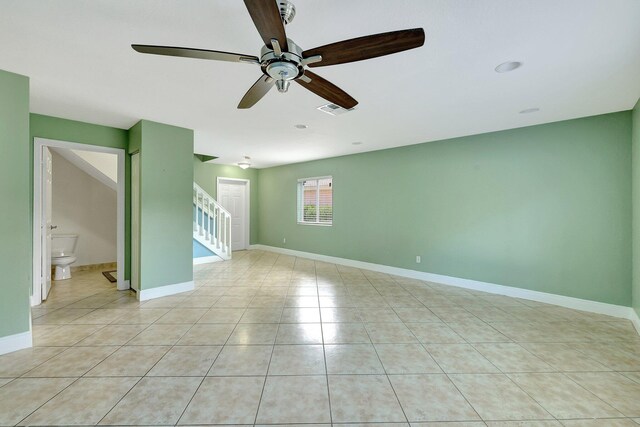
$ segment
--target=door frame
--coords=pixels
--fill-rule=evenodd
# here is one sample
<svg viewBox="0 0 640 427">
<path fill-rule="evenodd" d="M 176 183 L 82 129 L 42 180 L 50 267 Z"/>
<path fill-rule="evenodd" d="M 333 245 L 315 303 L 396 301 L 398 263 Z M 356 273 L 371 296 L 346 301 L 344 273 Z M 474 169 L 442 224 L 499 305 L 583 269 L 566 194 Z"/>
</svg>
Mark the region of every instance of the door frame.
<svg viewBox="0 0 640 427">
<path fill-rule="evenodd" d="M 217 201 L 221 204 L 219 199 L 220 189 L 220 185 L 227 183 L 236 184 L 240 183 L 245 186 L 245 211 L 244 242 L 245 250 L 249 249 L 250 245 L 250 180 L 248 179 L 233 178 L 223 177 L 217 177 L 216 184 L 216 197 Z"/>
<path fill-rule="evenodd" d="M 131 209 L 131 227 L 130 232 L 131 236 L 130 265 L 130 282 L 131 289 L 135 290 L 138 296 L 140 295 L 140 210 L 140 204 L 141 200 L 140 195 L 140 150 L 131 154 L 131 172 L 130 177 L 131 183 L 130 187 Z"/>
<path fill-rule="evenodd" d="M 42 255 L 41 234 L 41 227 L 42 207 L 41 202 L 42 190 L 41 179 L 42 146 L 66 149 L 72 149 L 113 154 L 117 155 L 118 174 L 117 193 L 117 290 L 126 290 L 130 288 L 129 281 L 124 279 L 125 263 L 125 153 L 124 149 L 85 144 L 35 137 L 34 141 L 33 172 L 33 269 L 31 306 L 42 304 L 41 283 L 41 259 Z"/>
<path fill-rule="evenodd" d="M 46 299 L 50 291 L 53 278 L 51 272 L 52 263 L 50 258 L 52 253 L 51 247 L 52 243 L 52 207 L 52 193 L 53 187 L 52 183 L 53 167 L 53 156 L 52 151 L 46 145 L 41 148 L 42 160 L 40 170 L 43 174 L 40 180 L 45 189 L 39 198 L 43 204 L 43 208 L 41 211 L 42 216 L 40 218 L 41 232 L 40 237 L 41 247 L 44 254 L 41 258 L 40 262 L 41 268 L 45 268 L 49 270 L 42 273 L 40 286 L 42 299 Z M 45 194 L 49 190 L 51 194 Z"/>
</svg>

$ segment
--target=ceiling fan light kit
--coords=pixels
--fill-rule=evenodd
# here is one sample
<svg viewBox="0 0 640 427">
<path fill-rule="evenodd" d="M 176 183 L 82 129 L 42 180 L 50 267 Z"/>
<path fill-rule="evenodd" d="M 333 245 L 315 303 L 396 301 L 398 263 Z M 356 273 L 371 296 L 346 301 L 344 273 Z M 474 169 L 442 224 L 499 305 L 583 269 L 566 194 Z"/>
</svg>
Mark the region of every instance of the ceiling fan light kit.
<svg viewBox="0 0 640 427">
<path fill-rule="evenodd" d="M 264 75 L 258 79 L 244 96 L 238 105 L 239 109 L 250 108 L 266 95 L 274 85 L 282 93 L 287 92 L 292 80 L 315 94 L 347 110 L 356 106 L 358 102 L 343 90 L 309 70 L 307 68 L 334 65 L 364 60 L 396 53 L 422 46 L 425 40 L 424 30 L 420 28 L 396 31 L 361 37 L 330 44 L 305 51 L 286 36 L 285 25 L 291 22 L 296 14 L 296 7 L 288 0 L 243 0 L 264 44 L 259 58 L 255 56 L 202 49 L 133 44 L 132 48 L 138 52 L 148 54 L 259 64 Z"/>
<path fill-rule="evenodd" d="M 246 156 L 245 156 L 243 161 L 237 163 L 238 166 L 242 169 L 246 169 L 250 167 L 251 166 L 250 157 Z"/>
</svg>

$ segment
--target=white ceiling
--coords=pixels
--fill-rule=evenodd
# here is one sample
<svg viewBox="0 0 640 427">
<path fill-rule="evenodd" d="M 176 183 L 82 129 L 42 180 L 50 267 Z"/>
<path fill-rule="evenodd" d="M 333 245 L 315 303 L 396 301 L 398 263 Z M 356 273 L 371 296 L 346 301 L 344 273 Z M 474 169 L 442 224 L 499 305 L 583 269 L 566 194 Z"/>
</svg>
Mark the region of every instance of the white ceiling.
<svg viewBox="0 0 640 427">
<path fill-rule="evenodd" d="M 640 0 L 294 0 L 298 13 L 287 29 L 288 36 L 304 49 L 362 35 L 423 26 L 427 37 L 425 47 L 391 56 L 313 70 L 353 95 L 360 103 L 357 110 L 337 118 L 315 110 L 326 101 L 294 84 L 287 95 L 273 90 L 251 110 L 236 110 L 239 100 L 260 75 L 259 67 L 253 65 L 136 54 L 130 47 L 130 43 L 184 46 L 258 55 L 262 42 L 241 0 L 2 0 L 0 19 L 0 68 L 31 77 L 31 111 L 128 129 L 141 118 L 195 129 L 195 152 L 219 156 L 218 163 L 236 163 L 248 154 L 257 168 L 461 136 L 631 109 L 640 96 Z M 495 66 L 509 60 L 523 61 L 524 67 L 505 75 L 494 72 Z M 522 109 L 540 107 L 536 114 L 518 114 Z M 309 129 L 297 130 L 294 124 L 307 124 Z"/>
</svg>

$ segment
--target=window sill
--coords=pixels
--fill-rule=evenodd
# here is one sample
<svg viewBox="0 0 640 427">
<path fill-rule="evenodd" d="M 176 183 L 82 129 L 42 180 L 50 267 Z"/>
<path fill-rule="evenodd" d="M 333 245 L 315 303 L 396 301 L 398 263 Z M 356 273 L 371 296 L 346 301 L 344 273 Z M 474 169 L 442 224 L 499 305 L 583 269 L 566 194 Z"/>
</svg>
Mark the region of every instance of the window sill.
<svg viewBox="0 0 640 427">
<path fill-rule="evenodd" d="M 332 225 L 332 223 L 318 223 L 302 222 L 298 221 L 297 223 L 298 225 L 311 226 L 327 227 L 331 227 Z"/>
</svg>

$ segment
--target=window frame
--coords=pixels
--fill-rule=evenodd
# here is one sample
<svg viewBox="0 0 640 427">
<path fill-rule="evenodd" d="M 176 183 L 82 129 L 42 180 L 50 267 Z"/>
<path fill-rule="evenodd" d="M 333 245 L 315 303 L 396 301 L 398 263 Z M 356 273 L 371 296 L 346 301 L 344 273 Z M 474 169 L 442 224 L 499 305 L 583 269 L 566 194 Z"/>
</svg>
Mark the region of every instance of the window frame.
<svg viewBox="0 0 640 427">
<path fill-rule="evenodd" d="M 298 225 L 312 226 L 329 227 L 333 226 L 334 213 L 333 206 L 333 175 L 324 175 L 326 176 L 305 177 L 297 180 L 296 189 L 296 220 Z M 313 222 L 304 221 L 304 191 L 303 186 L 305 181 L 315 180 L 318 181 L 324 179 L 331 179 L 331 222 L 319 222 L 320 212 L 319 206 L 320 188 L 321 187 L 317 186 L 316 195 L 316 200 L 315 204 L 316 208 L 316 217 L 317 221 Z M 302 210 L 300 204 L 300 203 L 302 203 Z"/>
</svg>

